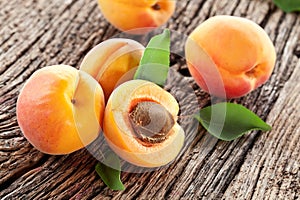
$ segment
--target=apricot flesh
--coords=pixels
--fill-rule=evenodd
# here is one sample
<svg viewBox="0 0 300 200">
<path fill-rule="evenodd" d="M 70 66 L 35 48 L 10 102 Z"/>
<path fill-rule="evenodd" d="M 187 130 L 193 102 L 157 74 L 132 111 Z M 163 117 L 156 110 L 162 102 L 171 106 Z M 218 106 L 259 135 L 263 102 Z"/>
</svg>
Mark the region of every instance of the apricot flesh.
<svg viewBox="0 0 300 200">
<path fill-rule="evenodd" d="M 104 124 L 103 122 L 104 135 L 110 147 L 123 159 L 135 165 L 145 167 L 157 167 L 165 165 L 172 161 L 178 154 L 183 146 L 185 135 L 183 130 L 178 123 L 175 123 L 177 119 L 177 115 L 179 111 L 179 107 L 177 102 L 172 95 L 153 83 L 143 80 L 131 80 L 122 84 L 113 91 L 107 103 L 104 116 Z M 144 102 L 152 102 L 161 106 L 170 114 L 174 123 L 172 127 L 168 129 L 168 133 L 164 133 L 165 140 L 149 142 L 147 140 L 143 140 L 137 136 L 133 126 L 129 115 L 137 105 Z"/>
<path fill-rule="evenodd" d="M 276 54 L 274 46 L 267 34 L 261 27 L 252 21 L 244 18 L 232 16 L 225 16 L 221 15 L 210 18 L 199 25 L 189 36 L 185 46 L 185 51 L 188 67 L 197 84 L 204 90 L 216 96 L 227 98 L 235 98 L 243 96 L 265 83 L 269 79 L 274 67 L 276 58 Z M 204 66 L 197 53 L 203 50 L 213 63 Z M 209 90 L 211 88 L 216 88 L 218 84 L 226 91 L 224 93 L 221 88 Z M 218 73 L 212 73 L 214 67 L 217 68 Z M 219 84 L 218 78 L 224 82 Z"/>
<path fill-rule="evenodd" d="M 154 28 L 158 27 L 165 23 L 171 17 L 174 12 L 176 4 L 176 0 L 130 0 L 132 1 L 124 0 L 98 0 L 98 4 L 100 9 L 104 16 L 112 25 L 121 30 L 129 33 L 136 34 L 142 34 L 147 32 Z"/>
<path fill-rule="evenodd" d="M 129 79 L 133 78 L 134 73 L 129 72 L 135 70 L 139 63 L 145 48 L 142 44 L 130 39 L 120 38 L 112 38 L 114 39 L 109 39 L 102 42 L 89 51 L 87 55 L 84 58 L 80 66 L 80 70 L 87 72 L 99 82 L 104 92 L 105 98 L 107 100 L 114 89 L 119 83 L 122 78 L 127 73 L 132 75 Z"/>
<path fill-rule="evenodd" d="M 66 154 L 71 153 L 82 148 L 92 142 L 100 134 L 104 111 L 104 97 L 103 92 L 99 84 L 89 74 L 66 65 L 56 65 L 42 68 L 33 73 L 21 90 L 17 102 L 17 117 L 18 123 L 25 138 L 36 148 L 42 152 L 55 155 Z"/>
</svg>

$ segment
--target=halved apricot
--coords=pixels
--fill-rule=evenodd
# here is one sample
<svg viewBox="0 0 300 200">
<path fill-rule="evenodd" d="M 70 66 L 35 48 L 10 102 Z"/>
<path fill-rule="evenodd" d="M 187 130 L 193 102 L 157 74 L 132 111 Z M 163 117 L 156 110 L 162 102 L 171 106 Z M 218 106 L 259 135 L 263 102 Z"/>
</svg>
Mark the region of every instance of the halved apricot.
<svg viewBox="0 0 300 200">
<path fill-rule="evenodd" d="M 121 158 L 135 165 L 145 167 L 157 167 L 165 165 L 172 161 L 179 153 L 183 145 L 185 137 L 184 131 L 177 122 L 177 115 L 179 111 L 179 106 L 175 98 L 169 93 L 157 85 L 151 82 L 143 80 L 132 80 L 122 84 L 114 90 L 109 99 L 106 106 L 103 126 L 105 138 L 110 146 Z"/>
</svg>

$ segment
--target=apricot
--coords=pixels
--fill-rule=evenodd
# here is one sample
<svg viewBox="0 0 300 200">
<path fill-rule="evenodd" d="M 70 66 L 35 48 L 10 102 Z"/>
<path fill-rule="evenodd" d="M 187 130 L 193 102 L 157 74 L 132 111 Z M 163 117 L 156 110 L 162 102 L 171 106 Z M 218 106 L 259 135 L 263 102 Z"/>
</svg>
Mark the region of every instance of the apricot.
<svg viewBox="0 0 300 200">
<path fill-rule="evenodd" d="M 87 72 L 99 82 L 104 92 L 105 98 L 107 101 L 109 96 L 120 80 L 127 72 L 134 69 L 138 66 L 144 50 L 146 48 L 141 44 L 131 39 L 117 38 L 112 38 L 114 39 L 109 39 L 102 42 L 89 51 L 87 55 L 84 58 L 80 66 L 80 70 Z M 131 80 L 134 74 L 135 73 L 129 73 L 132 75 Z"/>
<path fill-rule="evenodd" d="M 134 34 L 142 34 L 147 32 L 154 28 L 158 27 L 167 22 L 174 12 L 176 4 L 176 0 L 130 0 L 132 1 L 124 0 L 98 0 L 98 4 L 101 11 L 105 18 L 114 26 L 120 30 L 128 32 Z"/>
<path fill-rule="evenodd" d="M 254 22 L 244 18 L 232 16 L 221 16 L 223 15 L 210 18 L 199 25 L 189 36 L 185 45 L 185 53 L 188 67 L 192 76 L 200 87 L 213 95 L 225 98 L 235 98 L 243 96 L 265 83 L 269 79 L 274 67 L 276 58 L 276 54 L 274 46 L 267 34 L 261 27 Z M 200 54 L 207 62 L 200 59 Z M 213 62 L 209 64 L 209 59 Z M 220 79 L 223 83 L 217 80 Z M 210 57 L 205 59 L 206 56 Z"/>
<path fill-rule="evenodd" d="M 145 167 L 157 167 L 165 165 L 172 161 L 178 154 L 183 146 L 185 135 L 183 130 L 177 122 L 177 115 L 179 111 L 179 105 L 172 95 L 155 84 L 151 82 L 143 80 L 131 80 L 122 84 L 114 90 L 109 99 L 106 106 L 103 125 L 104 135 L 110 147 L 123 159 L 135 165 Z"/>
<path fill-rule="evenodd" d="M 104 111 L 104 97 L 103 92 L 99 84 L 89 74 L 66 65 L 56 65 L 42 68 L 33 73 L 22 88 L 18 97 L 16 110 L 18 123 L 24 136 L 34 147 L 42 152 L 55 155 L 71 153 L 82 148 L 92 142 L 100 134 Z"/>
</svg>

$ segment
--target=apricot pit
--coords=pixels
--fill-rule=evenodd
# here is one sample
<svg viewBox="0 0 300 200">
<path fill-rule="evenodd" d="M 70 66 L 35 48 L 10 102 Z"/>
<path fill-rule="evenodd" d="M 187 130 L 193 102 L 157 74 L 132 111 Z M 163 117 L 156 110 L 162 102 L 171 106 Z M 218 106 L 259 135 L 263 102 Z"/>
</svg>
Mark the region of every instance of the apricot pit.
<svg viewBox="0 0 300 200">
<path fill-rule="evenodd" d="M 138 138 L 144 142 L 153 144 L 154 143 L 162 142 L 167 139 L 167 134 L 171 129 L 174 126 L 175 122 L 172 116 L 164 107 L 157 103 L 150 101 L 143 101 L 138 103 L 129 114 L 130 121 L 133 129 Z"/>
</svg>

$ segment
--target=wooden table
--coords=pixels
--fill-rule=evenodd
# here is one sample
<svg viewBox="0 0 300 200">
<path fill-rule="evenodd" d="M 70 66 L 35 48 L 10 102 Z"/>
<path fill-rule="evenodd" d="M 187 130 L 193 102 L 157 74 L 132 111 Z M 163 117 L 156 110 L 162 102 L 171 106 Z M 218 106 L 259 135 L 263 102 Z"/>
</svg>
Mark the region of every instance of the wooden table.
<svg viewBox="0 0 300 200">
<path fill-rule="evenodd" d="M 99 11 L 95 0 L 1 0 L 0 5 L 0 146 L 0 199 L 152 199 L 287 199 L 299 199 L 300 195 L 300 123 L 300 17 L 299 13 L 286 14 L 279 9 L 269 0 L 195 0 L 178 2 L 176 11 L 172 18 L 165 26 L 171 29 L 187 35 L 200 23 L 211 16 L 223 14 L 246 17 L 261 25 L 270 36 L 275 45 L 278 58 L 271 78 L 265 85 L 244 97 L 233 101 L 242 104 L 253 111 L 274 128 L 268 132 L 254 131 L 232 142 L 216 141 L 206 151 L 202 151 L 202 145 L 210 135 L 200 126 L 191 146 L 177 161 L 166 167 L 156 171 L 141 173 L 122 172 L 121 177 L 126 187 L 125 191 L 113 191 L 106 187 L 94 171 L 94 166 L 98 162 L 86 149 L 64 156 L 52 156 L 41 153 L 32 147 L 22 135 L 16 119 L 16 101 L 20 90 L 24 83 L 34 71 L 45 66 L 64 63 L 78 68 L 84 56 L 93 46 L 120 32 L 108 24 Z M 179 72 L 191 84 L 200 100 L 199 107 L 206 105 L 210 100 L 210 96 L 201 91 L 189 75 L 183 58 L 172 56 L 172 69 Z"/>
</svg>

